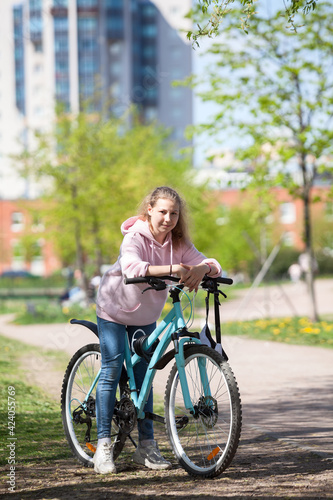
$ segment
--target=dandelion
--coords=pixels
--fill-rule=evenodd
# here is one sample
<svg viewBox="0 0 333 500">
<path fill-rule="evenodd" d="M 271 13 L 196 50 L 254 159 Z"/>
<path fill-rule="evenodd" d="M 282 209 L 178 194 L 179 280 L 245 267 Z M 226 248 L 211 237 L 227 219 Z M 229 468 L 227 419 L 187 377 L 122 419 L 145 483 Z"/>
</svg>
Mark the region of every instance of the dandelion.
<svg viewBox="0 0 333 500">
<path fill-rule="evenodd" d="M 278 328 L 274 328 L 273 331 L 274 336 L 275 335 L 279 335 L 280 333 L 280 329 Z"/>
<path fill-rule="evenodd" d="M 308 327 L 301 329 L 301 333 L 318 334 L 322 331 L 318 328 Z"/>
</svg>

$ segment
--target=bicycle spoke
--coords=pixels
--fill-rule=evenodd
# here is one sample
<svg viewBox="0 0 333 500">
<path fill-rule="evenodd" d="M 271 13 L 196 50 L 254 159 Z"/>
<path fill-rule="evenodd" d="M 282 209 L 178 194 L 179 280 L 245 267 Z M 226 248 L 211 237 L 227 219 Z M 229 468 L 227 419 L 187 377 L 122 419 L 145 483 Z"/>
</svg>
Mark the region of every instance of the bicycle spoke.
<svg viewBox="0 0 333 500">
<path fill-rule="evenodd" d="M 185 371 L 187 383 L 192 405 L 194 409 L 193 416 L 184 406 L 182 391 L 176 364 L 171 372 L 167 386 L 165 403 L 167 432 L 175 453 L 183 467 L 191 474 L 212 477 L 219 474 L 230 462 L 237 448 L 240 433 L 241 421 L 241 413 L 239 396 L 237 386 L 230 369 L 222 362 L 222 358 L 216 353 L 210 349 L 202 346 L 196 346 L 187 351 L 185 366 Z M 183 414 L 187 416 L 188 422 L 183 428 L 177 429 L 176 416 Z"/>
</svg>

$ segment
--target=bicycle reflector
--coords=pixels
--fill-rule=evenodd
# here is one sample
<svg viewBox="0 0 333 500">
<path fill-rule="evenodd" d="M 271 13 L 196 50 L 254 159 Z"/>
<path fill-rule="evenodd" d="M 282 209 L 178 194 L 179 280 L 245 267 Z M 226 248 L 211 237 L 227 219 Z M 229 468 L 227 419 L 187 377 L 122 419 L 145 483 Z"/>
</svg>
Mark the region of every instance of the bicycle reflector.
<svg viewBox="0 0 333 500">
<path fill-rule="evenodd" d="M 86 442 L 86 445 L 89 450 L 94 453 L 96 452 L 96 447 L 90 443 L 88 442 Z"/>
<path fill-rule="evenodd" d="M 220 447 L 217 447 L 208 455 L 207 460 L 211 461 L 209 460 L 211 460 L 221 451 L 222 451 Z"/>
</svg>

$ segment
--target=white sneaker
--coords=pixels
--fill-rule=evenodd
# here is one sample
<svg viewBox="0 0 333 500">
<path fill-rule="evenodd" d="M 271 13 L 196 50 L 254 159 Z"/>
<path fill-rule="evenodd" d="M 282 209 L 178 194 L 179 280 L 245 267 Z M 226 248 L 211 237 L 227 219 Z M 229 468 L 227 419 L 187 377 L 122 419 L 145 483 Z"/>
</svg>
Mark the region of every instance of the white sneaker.
<svg viewBox="0 0 333 500">
<path fill-rule="evenodd" d="M 95 454 L 93 458 L 94 468 L 95 472 L 101 474 L 116 473 L 116 467 L 113 461 L 113 447 L 111 443 L 104 442 L 98 446 Z"/>
<path fill-rule="evenodd" d="M 157 444 L 155 440 L 144 440 L 146 441 L 140 442 L 136 450 L 132 456 L 132 460 L 136 463 L 147 467 L 151 469 L 157 470 L 170 469 L 172 464 L 162 457 L 158 448 Z"/>
</svg>

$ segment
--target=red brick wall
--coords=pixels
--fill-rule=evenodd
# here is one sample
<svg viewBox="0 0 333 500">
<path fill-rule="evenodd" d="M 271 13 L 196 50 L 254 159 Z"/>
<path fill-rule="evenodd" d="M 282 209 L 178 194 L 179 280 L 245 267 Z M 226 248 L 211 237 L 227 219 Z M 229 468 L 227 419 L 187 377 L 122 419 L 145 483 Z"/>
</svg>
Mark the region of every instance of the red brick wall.
<svg viewBox="0 0 333 500">
<path fill-rule="evenodd" d="M 13 268 L 13 252 L 14 242 L 20 240 L 24 234 L 35 234 L 36 238 L 40 239 L 41 243 L 41 251 L 43 266 L 43 275 L 47 276 L 61 268 L 61 264 L 53 251 L 52 244 L 45 239 L 45 235 L 42 227 L 36 228 L 33 224 L 32 217 L 28 207 L 38 208 L 41 202 L 38 200 L 19 200 L 15 201 L 5 200 L 0 200 L 0 273 Z M 23 215 L 23 223 L 21 229 L 18 224 L 13 224 L 12 213 L 18 213 Z M 21 268 L 30 271 L 30 264 L 27 262 L 23 262 Z"/>
</svg>

